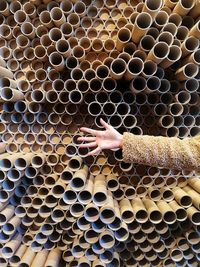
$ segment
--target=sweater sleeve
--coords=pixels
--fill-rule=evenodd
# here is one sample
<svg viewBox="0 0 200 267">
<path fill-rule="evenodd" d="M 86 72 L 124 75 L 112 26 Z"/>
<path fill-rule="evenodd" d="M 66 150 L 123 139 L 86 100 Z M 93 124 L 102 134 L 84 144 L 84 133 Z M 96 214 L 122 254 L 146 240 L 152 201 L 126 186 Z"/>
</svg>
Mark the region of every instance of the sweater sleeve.
<svg viewBox="0 0 200 267">
<path fill-rule="evenodd" d="M 122 146 L 123 160 L 126 162 L 131 162 L 146 165 L 158 167 L 162 167 L 170 169 L 180 170 L 184 169 L 189 170 L 200 170 L 200 135 L 190 138 L 186 138 L 182 140 L 177 137 L 162 137 L 162 136 L 136 135 L 127 132 L 123 134 L 122 142 Z"/>
</svg>

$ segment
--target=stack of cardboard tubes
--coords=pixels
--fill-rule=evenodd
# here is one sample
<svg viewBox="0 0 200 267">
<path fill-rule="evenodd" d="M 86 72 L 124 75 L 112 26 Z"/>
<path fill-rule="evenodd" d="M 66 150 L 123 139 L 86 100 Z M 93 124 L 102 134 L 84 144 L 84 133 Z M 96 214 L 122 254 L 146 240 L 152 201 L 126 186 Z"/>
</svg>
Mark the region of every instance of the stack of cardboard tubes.
<svg viewBox="0 0 200 267">
<path fill-rule="evenodd" d="M 199 115 L 200 50 L 199 46 L 200 32 L 200 0 L 160 0 L 156 1 L 150 0 L 141 1 L 131 0 L 85 0 L 81 1 L 71 0 L 25 0 L 21 1 L 1 0 L 0 5 L 0 266 L 56 267 L 61 266 L 95 267 L 176 266 L 199 266 L 200 258 L 200 183 L 197 172 L 171 170 L 123 162 L 121 151 L 103 152 L 96 156 L 87 156 L 88 150 L 79 147 L 78 137 L 82 135 L 79 129 L 83 126 L 102 129 L 99 118 L 103 118 L 120 132 L 126 131 L 139 135 L 147 134 L 183 138 L 198 135 L 200 122 Z"/>
</svg>

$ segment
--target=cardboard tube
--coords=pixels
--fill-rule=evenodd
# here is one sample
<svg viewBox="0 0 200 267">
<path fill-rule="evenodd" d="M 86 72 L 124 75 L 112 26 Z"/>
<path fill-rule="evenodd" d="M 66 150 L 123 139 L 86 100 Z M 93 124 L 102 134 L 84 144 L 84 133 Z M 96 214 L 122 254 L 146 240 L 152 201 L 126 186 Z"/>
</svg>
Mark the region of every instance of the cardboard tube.
<svg viewBox="0 0 200 267">
<path fill-rule="evenodd" d="M 154 45 L 155 44 L 155 40 L 152 36 L 148 35 L 146 35 L 142 37 L 139 44 L 138 48 L 141 50 L 142 50 L 146 53 L 150 51 Z"/>
<path fill-rule="evenodd" d="M 17 250 L 16 249 L 15 255 L 12 256 L 9 260 L 9 261 L 11 265 L 12 266 L 17 267 L 20 262 L 21 259 L 27 248 L 27 246 L 23 244 L 21 244 Z"/>
<path fill-rule="evenodd" d="M 181 0 L 183 1 L 178 2 L 174 8 L 173 11 L 173 13 L 177 13 L 181 16 L 183 16 L 187 15 L 187 14 L 194 6 L 194 2 L 192 1 L 187 1 Z"/>
<path fill-rule="evenodd" d="M 86 165 L 81 169 L 80 169 L 74 173 L 74 174 L 70 182 L 70 185 L 73 190 L 78 191 L 82 190 L 85 186 L 86 181 L 88 174 L 88 167 Z"/>
<path fill-rule="evenodd" d="M 168 56 L 169 52 L 169 48 L 167 44 L 164 42 L 159 42 L 154 45 L 152 49 L 149 53 L 147 57 L 147 60 L 151 60 L 158 64 L 167 56 Z"/>
<path fill-rule="evenodd" d="M 17 86 L 17 82 L 14 80 L 7 78 L 2 78 L 4 77 L 0 78 L 0 88 L 6 87 L 10 87 L 15 89 Z"/>
<path fill-rule="evenodd" d="M 147 31 L 152 23 L 152 19 L 150 15 L 148 13 L 144 12 L 142 13 L 137 15 L 136 20 L 135 18 L 135 23 L 132 32 L 132 41 L 137 44 L 140 40 L 142 36 L 144 36 Z"/>
<path fill-rule="evenodd" d="M 183 186 L 183 190 L 191 196 L 193 204 L 198 210 L 199 208 L 200 203 L 199 200 L 199 193 L 198 193 L 189 186 L 185 186 L 184 188 Z"/>
<path fill-rule="evenodd" d="M 158 207 L 155 203 L 155 202 L 150 199 L 146 197 L 143 200 L 143 202 L 147 210 L 149 216 L 149 220 L 153 223 L 160 223 L 162 220 L 162 215 Z"/>
<path fill-rule="evenodd" d="M 88 179 L 84 188 L 84 189 L 79 192 L 78 197 L 79 202 L 83 204 L 89 204 L 91 202 L 92 198 L 93 187 L 94 183 L 93 182 L 94 178 L 91 174 Z"/>
<path fill-rule="evenodd" d="M 34 258 L 36 254 L 30 247 L 28 247 L 25 252 L 21 259 L 21 261 L 19 265 L 20 267 L 25 266 L 30 266 L 33 261 Z"/>
<path fill-rule="evenodd" d="M 64 68 L 64 60 L 62 56 L 57 53 L 59 52 L 54 52 L 50 55 L 49 59 L 52 66 L 58 71 L 62 71 Z"/>
<path fill-rule="evenodd" d="M 176 71 L 176 76 L 179 81 L 183 81 L 189 79 L 187 78 L 192 78 L 196 76 L 198 72 L 198 66 L 193 63 L 187 63 L 187 64 L 180 68 Z"/>
<path fill-rule="evenodd" d="M 169 20 L 169 16 L 167 12 L 163 10 L 160 10 L 157 14 L 155 18 L 155 22 L 154 23 L 157 29 L 161 29 L 168 21 Z"/>
<path fill-rule="evenodd" d="M 185 191 L 180 188 L 176 187 L 177 188 L 173 188 L 172 190 L 174 194 L 174 196 L 176 200 L 182 207 L 187 208 L 191 206 L 192 204 L 192 199 Z"/>
<path fill-rule="evenodd" d="M 166 68 L 173 64 L 174 63 L 181 58 L 181 50 L 178 46 L 174 45 L 173 44 L 170 48 L 169 53 L 166 59 L 163 60 L 160 64 L 161 67 Z"/>
<path fill-rule="evenodd" d="M 200 185 L 199 181 L 197 177 L 190 177 L 188 180 L 188 184 L 196 191 L 199 193 L 200 193 Z"/>
<path fill-rule="evenodd" d="M 112 63 L 111 64 L 111 68 L 110 73 L 111 77 L 117 80 L 121 79 L 123 76 L 126 70 L 126 64 L 124 60 L 122 59 L 114 59 Z"/>
<path fill-rule="evenodd" d="M 130 59 L 128 63 L 127 69 L 124 78 L 125 76 L 125 79 L 130 81 L 131 80 L 140 74 L 143 70 L 144 65 L 142 60 L 139 58 L 132 58 L 134 59 Z"/>
<path fill-rule="evenodd" d="M 115 191 L 119 188 L 119 184 L 118 180 L 116 176 L 112 174 L 111 174 L 106 177 L 106 178 L 108 189 L 111 191 Z"/>
<path fill-rule="evenodd" d="M 189 242 L 189 244 L 193 245 L 198 243 L 198 235 L 196 231 L 195 233 L 195 231 L 191 229 L 192 230 L 187 231 L 185 234 L 186 237 L 188 242 Z"/>
<path fill-rule="evenodd" d="M 99 238 L 99 242 L 102 247 L 106 249 L 111 249 L 114 245 L 115 242 L 113 233 L 109 230 L 108 230 L 104 231 L 104 232 L 100 234 Z"/>
<path fill-rule="evenodd" d="M 97 221 L 100 215 L 99 214 L 99 209 L 95 204 L 91 203 L 90 203 L 87 205 L 86 206 L 84 210 L 84 215 L 85 219 L 89 222 L 93 222 Z"/>
<path fill-rule="evenodd" d="M 146 209 L 141 199 L 137 197 L 135 199 L 131 201 L 132 206 L 136 221 L 141 223 L 141 222 L 143 223 L 147 221 L 148 217 Z"/>
<path fill-rule="evenodd" d="M 1 66 L 0 67 L 0 78 L 6 78 L 4 77 L 11 79 L 13 79 L 13 73 L 9 70 L 8 70 L 5 68 Z"/>
<path fill-rule="evenodd" d="M 146 12 L 150 14 L 152 18 L 156 18 L 155 17 L 161 9 L 163 5 L 163 1 L 162 0 L 158 1 L 155 3 L 152 2 L 148 0 L 146 0 L 142 10 L 142 12 Z"/>
<path fill-rule="evenodd" d="M 131 203 L 128 199 L 124 199 L 120 201 L 120 210 L 122 218 L 122 220 L 126 222 L 127 223 L 131 223 L 134 219 L 134 215 L 133 210 L 131 204 Z"/>
<path fill-rule="evenodd" d="M 187 210 L 187 214 L 189 218 L 194 225 L 199 225 L 200 215 L 200 214 L 199 210 L 192 206 L 193 207 L 189 207 Z"/>
<path fill-rule="evenodd" d="M 118 51 L 122 51 L 125 45 L 125 44 L 129 42 L 131 38 L 131 31 L 129 29 L 125 28 L 121 28 L 118 32 L 116 44 L 116 48 Z"/>
<path fill-rule="evenodd" d="M 176 219 L 176 215 L 174 211 L 164 200 L 160 200 L 157 204 L 157 205 L 161 212 L 163 216 L 163 220 L 167 223 L 170 224 L 174 223 Z"/>
<path fill-rule="evenodd" d="M 52 8 L 50 12 L 50 16 L 52 20 L 57 27 L 61 26 L 62 24 L 66 22 L 66 19 L 63 12 L 62 11 L 59 7 L 55 7 L 53 8 Z"/>
<path fill-rule="evenodd" d="M 114 233 L 116 240 L 119 240 L 117 241 L 123 242 L 127 240 L 129 233 L 128 235 L 128 231 L 127 224 L 124 222 L 122 222 L 121 226 L 118 230 L 117 229 Z"/>
<path fill-rule="evenodd" d="M 47 257 L 46 261 L 44 265 L 44 267 L 57 267 L 59 264 L 61 258 L 61 254 L 62 254 L 61 250 L 58 249 L 60 248 L 54 248 L 54 249 L 50 251 Z"/>
</svg>

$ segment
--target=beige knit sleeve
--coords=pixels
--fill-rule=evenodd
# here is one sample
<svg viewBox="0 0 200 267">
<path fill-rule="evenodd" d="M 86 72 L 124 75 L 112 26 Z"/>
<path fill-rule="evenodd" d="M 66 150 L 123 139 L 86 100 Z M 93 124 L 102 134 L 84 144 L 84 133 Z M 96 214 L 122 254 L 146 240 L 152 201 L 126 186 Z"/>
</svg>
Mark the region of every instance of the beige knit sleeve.
<svg viewBox="0 0 200 267">
<path fill-rule="evenodd" d="M 186 169 L 189 170 L 200 170 L 200 135 L 192 138 L 186 138 L 182 140 L 176 137 L 163 137 L 161 136 L 135 135 L 127 132 L 123 134 L 122 145 L 123 160 L 126 162 L 131 162 L 146 165 L 178 170 Z"/>
</svg>

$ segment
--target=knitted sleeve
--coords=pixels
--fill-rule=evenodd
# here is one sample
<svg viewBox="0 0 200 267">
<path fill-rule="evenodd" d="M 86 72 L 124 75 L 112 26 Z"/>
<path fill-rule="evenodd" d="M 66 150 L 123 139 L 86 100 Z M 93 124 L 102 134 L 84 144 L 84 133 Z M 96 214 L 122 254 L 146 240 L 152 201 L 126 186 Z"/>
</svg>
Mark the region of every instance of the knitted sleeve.
<svg viewBox="0 0 200 267">
<path fill-rule="evenodd" d="M 189 170 L 200 170 L 200 135 L 190 138 L 186 138 L 182 140 L 176 137 L 163 137 L 161 136 L 135 135 L 127 132 L 123 134 L 122 142 L 122 146 L 123 160 L 126 162 L 131 162 L 146 165 L 158 167 L 162 167 L 170 169 L 180 170 L 184 169 Z"/>
</svg>

